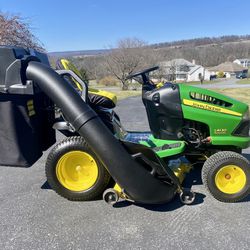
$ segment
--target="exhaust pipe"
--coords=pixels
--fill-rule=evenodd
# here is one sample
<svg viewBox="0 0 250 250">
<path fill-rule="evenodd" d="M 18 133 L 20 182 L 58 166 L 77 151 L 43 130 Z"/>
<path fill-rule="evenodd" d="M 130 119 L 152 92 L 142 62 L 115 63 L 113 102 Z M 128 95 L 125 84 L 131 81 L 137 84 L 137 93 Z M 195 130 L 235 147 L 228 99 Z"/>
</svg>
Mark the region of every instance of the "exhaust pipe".
<svg viewBox="0 0 250 250">
<path fill-rule="evenodd" d="M 142 203 L 155 204 L 164 203 L 170 201 L 175 194 L 177 189 L 176 185 L 172 185 L 162 182 L 151 175 L 144 167 L 134 160 L 121 144 L 106 127 L 97 115 L 81 98 L 74 88 L 68 83 L 51 68 L 41 63 L 33 61 L 29 61 L 26 71 L 26 75 L 27 79 L 34 81 L 44 93 L 48 95 L 54 103 L 58 105 L 61 109 L 66 118 L 80 135 L 84 138 L 90 147 L 95 153 L 98 158 L 109 172 L 115 181 L 124 189 L 126 194 L 134 201 Z"/>
</svg>

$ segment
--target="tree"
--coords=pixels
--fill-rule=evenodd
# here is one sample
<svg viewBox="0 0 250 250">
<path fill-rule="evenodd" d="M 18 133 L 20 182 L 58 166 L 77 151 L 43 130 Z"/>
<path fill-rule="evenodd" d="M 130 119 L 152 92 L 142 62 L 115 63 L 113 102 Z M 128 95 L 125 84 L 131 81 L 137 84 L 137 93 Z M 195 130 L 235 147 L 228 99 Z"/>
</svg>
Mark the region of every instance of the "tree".
<svg viewBox="0 0 250 250">
<path fill-rule="evenodd" d="M 80 57 L 74 58 L 70 58 L 78 68 L 84 68 L 84 69 L 86 72 L 89 80 L 99 80 L 103 78 L 104 77 L 109 75 L 109 73 L 104 65 L 106 60 L 105 61 L 104 55 L 96 55 L 98 56 Z"/>
<path fill-rule="evenodd" d="M 146 47 L 146 43 L 138 38 L 124 38 L 126 39 L 119 40 L 117 44 L 116 48 L 111 48 L 110 53 L 106 57 L 106 65 L 108 72 L 114 76 L 121 82 L 123 90 L 127 90 L 129 85 L 126 79 L 128 75 L 144 67 L 148 66 L 149 62 L 148 62 L 147 58 L 149 58 L 148 53 L 150 49 Z"/>
<path fill-rule="evenodd" d="M 86 83 L 88 84 L 89 82 L 89 80 L 87 72 L 82 66 L 79 70 L 79 71 L 81 75 L 82 80 Z"/>
<path fill-rule="evenodd" d="M 176 63 L 173 59 L 170 64 L 169 71 L 170 75 L 169 73 L 169 79 L 167 80 L 174 81 L 176 80 L 178 67 L 176 64 Z"/>
<path fill-rule="evenodd" d="M 41 43 L 38 39 L 33 33 L 32 35 L 30 24 L 18 15 L 10 15 L 3 13 L 0 12 L 0 45 L 4 45 L 17 46 L 28 48 L 33 48 L 40 51 L 44 51 L 43 45 Z"/>
<path fill-rule="evenodd" d="M 204 77 L 202 74 L 203 73 L 199 73 L 198 77 L 200 81 L 201 85 L 203 83 Z"/>
</svg>

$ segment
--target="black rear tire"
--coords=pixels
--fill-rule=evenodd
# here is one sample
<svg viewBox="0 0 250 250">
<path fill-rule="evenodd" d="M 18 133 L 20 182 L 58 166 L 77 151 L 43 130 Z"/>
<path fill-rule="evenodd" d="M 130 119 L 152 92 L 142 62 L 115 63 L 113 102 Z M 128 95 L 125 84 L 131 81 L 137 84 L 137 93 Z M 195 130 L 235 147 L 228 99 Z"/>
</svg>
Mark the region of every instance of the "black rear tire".
<svg viewBox="0 0 250 250">
<path fill-rule="evenodd" d="M 250 166 L 249 162 L 246 158 L 239 154 L 234 152 L 228 151 L 222 151 L 214 154 L 206 160 L 203 166 L 202 171 L 202 180 L 207 190 L 211 193 L 213 197 L 220 201 L 225 202 L 236 202 L 244 199 L 249 194 L 250 188 Z"/>
<path fill-rule="evenodd" d="M 89 147 L 83 138 L 79 136 L 69 137 L 65 139 L 55 146 L 51 151 L 48 156 L 46 164 L 45 169 L 47 180 L 52 189 L 58 193 L 61 196 L 69 200 L 76 201 L 83 201 L 92 200 L 100 197 L 101 195 L 107 187 L 109 183 L 111 178 L 108 172 L 98 159 L 94 153 Z M 82 152 L 85 154 L 90 155 L 93 159 L 98 170 L 97 171 L 98 174 L 95 183 L 90 187 L 85 190 L 83 189 L 79 191 L 72 190 L 64 185 L 64 182 L 59 178 L 58 173 L 58 165 L 60 160 L 64 156 L 71 152 Z M 78 164 L 77 162 L 73 164 Z M 73 182 L 74 185 L 74 179 Z"/>
</svg>

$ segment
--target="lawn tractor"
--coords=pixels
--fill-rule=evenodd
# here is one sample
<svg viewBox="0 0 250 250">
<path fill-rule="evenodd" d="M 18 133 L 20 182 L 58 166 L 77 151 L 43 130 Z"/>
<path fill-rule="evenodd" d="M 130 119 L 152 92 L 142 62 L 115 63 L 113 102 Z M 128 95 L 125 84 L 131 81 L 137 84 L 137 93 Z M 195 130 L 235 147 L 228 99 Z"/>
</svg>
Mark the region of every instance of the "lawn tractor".
<svg viewBox="0 0 250 250">
<path fill-rule="evenodd" d="M 119 198 L 142 204 L 161 204 L 171 201 L 178 193 L 183 204 L 189 204 L 194 201 L 195 195 L 192 191 L 183 188 L 182 183 L 192 169 L 198 165 L 202 165 L 201 171 L 203 183 L 211 194 L 217 199 L 224 202 L 234 202 L 242 200 L 250 193 L 250 162 L 241 154 L 241 150 L 250 146 L 249 125 L 249 109 L 247 105 L 231 98 L 203 89 L 182 84 L 165 83 L 162 87 L 157 87 L 150 79 L 150 73 L 159 67 L 154 67 L 133 74 L 128 77 L 135 79 L 142 84 L 142 100 L 147 113 L 150 128 L 150 132 L 130 132 L 124 130 L 117 115 L 110 107 L 96 103 L 89 97 L 87 84 L 85 84 L 75 70 L 66 67 L 57 71 L 53 70 L 38 54 L 30 51 L 16 53 L 14 48 L 8 48 L 13 53 L 16 64 L 9 60 L 7 66 L 1 68 L 1 73 L 12 72 L 15 82 L 5 81 L 2 89 L 9 95 L 11 90 L 20 94 L 34 96 L 36 92 L 42 92 L 59 108 L 62 115 L 60 120 L 55 120 L 54 127 L 68 136 L 51 150 L 48 156 L 46 164 L 46 176 L 51 187 L 60 195 L 71 200 L 89 200 L 97 198 L 102 194 L 105 201 L 110 204 L 116 203 Z M 101 117 L 99 110 L 106 114 Z M 11 69 L 15 64 L 18 70 Z M 113 181 L 113 187 L 109 187 Z"/>
</svg>

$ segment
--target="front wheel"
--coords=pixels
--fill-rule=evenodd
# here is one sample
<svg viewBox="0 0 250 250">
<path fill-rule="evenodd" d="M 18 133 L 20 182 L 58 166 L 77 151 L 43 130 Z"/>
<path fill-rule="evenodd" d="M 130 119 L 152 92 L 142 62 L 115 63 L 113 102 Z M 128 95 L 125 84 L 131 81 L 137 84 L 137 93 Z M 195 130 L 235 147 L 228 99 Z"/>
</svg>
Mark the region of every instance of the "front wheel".
<svg viewBox="0 0 250 250">
<path fill-rule="evenodd" d="M 222 151 L 214 154 L 206 160 L 203 166 L 202 171 L 202 180 L 205 186 L 212 195 L 218 200 L 224 202 L 236 202 L 241 200 L 245 198 L 249 194 L 250 188 L 250 166 L 249 162 L 246 158 L 239 154 L 234 152 L 228 151 Z"/>
<path fill-rule="evenodd" d="M 76 201 L 91 200 L 100 196 L 106 188 L 110 180 L 110 176 L 108 172 L 97 158 L 93 151 L 89 147 L 82 137 L 78 136 L 79 137 L 70 137 L 62 141 L 52 149 L 47 159 L 45 170 L 48 182 L 52 189 L 65 198 Z"/>
</svg>

